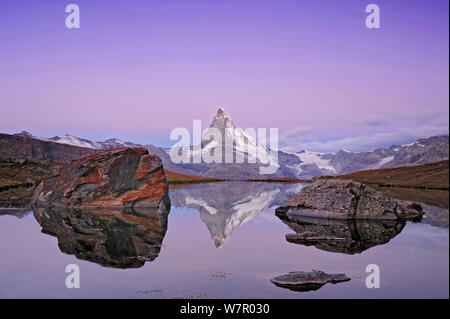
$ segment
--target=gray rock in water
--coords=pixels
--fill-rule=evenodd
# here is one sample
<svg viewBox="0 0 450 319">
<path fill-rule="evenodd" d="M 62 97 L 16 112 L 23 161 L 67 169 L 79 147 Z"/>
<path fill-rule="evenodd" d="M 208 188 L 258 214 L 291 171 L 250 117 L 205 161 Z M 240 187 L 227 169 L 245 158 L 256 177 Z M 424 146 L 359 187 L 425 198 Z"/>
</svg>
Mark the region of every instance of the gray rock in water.
<svg viewBox="0 0 450 319">
<path fill-rule="evenodd" d="M 293 196 L 276 210 L 277 215 L 293 214 L 301 216 L 337 219 L 386 219 L 390 220 L 405 219 L 420 219 L 423 214 L 419 205 L 408 204 L 402 201 L 395 200 L 390 198 L 383 193 L 375 190 L 361 183 L 351 180 L 329 179 L 317 180 L 306 187 L 299 193 Z"/>
<path fill-rule="evenodd" d="M 271 282 L 280 287 L 287 288 L 294 291 L 312 291 L 320 289 L 324 285 L 328 283 L 334 284 L 351 280 L 351 279 L 344 274 L 328 274 L 322 271 L 318 270 L 312 270 L 312 272 L 304 272 L 302 271 L 290 272 L 287 274 L 275 277 L 271 279 Z"/>
</svg>

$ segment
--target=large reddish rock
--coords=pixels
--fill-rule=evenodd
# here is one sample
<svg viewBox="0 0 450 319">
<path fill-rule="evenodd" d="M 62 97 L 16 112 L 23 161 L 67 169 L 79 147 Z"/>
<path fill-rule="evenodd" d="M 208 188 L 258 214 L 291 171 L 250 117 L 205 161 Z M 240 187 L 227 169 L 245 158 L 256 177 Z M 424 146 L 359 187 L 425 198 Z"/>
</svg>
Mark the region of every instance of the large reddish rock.
<svg viewBox="0 0 450 319">
<path fill-rule="evenodd" d="M 154 155 L 150 155 L 147 150 L 139 148 L 116 148 L 109 149 L 68 162 L 54 169 L 53 173 L 45 178 L 35 191 L 32 201 L 32 207 L 88 207 L 92 208 L 101 207 L 135 207 L 166 208 L 170 207 L 170 201 L 168 195 L 168 186 L 160 158 Z"/>
</svg>

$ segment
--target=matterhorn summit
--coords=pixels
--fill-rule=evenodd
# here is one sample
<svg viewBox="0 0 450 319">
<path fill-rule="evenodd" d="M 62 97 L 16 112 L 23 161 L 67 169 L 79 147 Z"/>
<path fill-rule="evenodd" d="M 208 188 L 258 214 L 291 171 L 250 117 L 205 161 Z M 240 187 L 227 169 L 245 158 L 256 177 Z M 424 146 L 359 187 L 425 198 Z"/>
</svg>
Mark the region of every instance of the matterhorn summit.
<svg viewBox="0 0 450 319">
<path fill-rule="evenodd" d="M 277 159 L 267 146 L 259 143 L 256 136 L 257 130 L 250 128 L 245 131 L 235 126 L 230 115 L 220 106 L 209 127 L 204 133 L 202 137 L 202 152 L 220 151 L 217 148 L 221 148 L 222 158 L 225 163 L 234 163 L 250 163 L 266 165 L 275 167 L 275 172 L 278 167 Z M 270 139 L 266 138 L 263 140 L 267 141 Z"/>
<path fill-rule="evenodd" d="M 216 116 L 213 119 L 213 120 L 210 126 L 211 127 L 217 128 L 221 130 L 227 128 L 234 128 L 234 124 L 232 119 L 230 115 L 221 107 L 218 108 Z"/>
</svg>

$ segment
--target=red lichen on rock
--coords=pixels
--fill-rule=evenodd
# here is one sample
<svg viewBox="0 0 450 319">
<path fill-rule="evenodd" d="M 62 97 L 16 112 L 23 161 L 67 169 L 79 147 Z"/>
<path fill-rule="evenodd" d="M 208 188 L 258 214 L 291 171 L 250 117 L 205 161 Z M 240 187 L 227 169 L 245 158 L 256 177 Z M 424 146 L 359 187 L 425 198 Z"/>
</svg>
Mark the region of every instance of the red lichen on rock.
<svg viewBox="0 0 450 319">
<path fill-rule="evenodd" d="M 33 198 L 33 205 L 40 205 L 90 207 L 158 207 L 162 204 L 169 206 L 168 187 L 163 167 L 160 159 L 155 155 L 150 155 L 147 150 L 139 148 L 114 148 L 101 151 L 66 163 L 54 174 L 46 177 L 37 189 Z"/>
</svg>

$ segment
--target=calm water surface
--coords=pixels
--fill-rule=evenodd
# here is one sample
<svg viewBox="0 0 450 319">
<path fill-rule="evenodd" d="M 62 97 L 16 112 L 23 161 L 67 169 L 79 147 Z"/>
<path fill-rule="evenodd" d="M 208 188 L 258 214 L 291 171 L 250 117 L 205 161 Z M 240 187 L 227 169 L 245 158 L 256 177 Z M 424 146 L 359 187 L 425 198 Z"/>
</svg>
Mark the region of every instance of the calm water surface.
<svg viewBox="0 0 450 319">
<path fill-rule="evenodd" d="M 226 182 L 191 186 L 170 191 L 172 207 L 166 218 L 131 217 L 123 219 L 114 212 L 103 213 L 102 218 L 94 218 L 88 213 L 78 212 L 75 219 L 63 214 L 47 212 L 38 223 L 32 212 L 0 215 L 0 298 L 267 298 L 449 298 L 449 229 L 424 223 L 393 224 L 340 222 L 309 220 L 282 220 L 275 215 L 275 210 L 291 193 L 299 191 L 304 185 L 298 184 L 285 185 L 265 183 Z M 328 284 L 316 291 L 298 292 L 276 286 L 269 281 L 272 277 L 294 271 L 310 271 L 317 268 L 328 273 L 345 273 L 352 281 L 336 284 Z M 346 239 L 337 243 L 317 243 L 309 245 L 287 241 L 284 235 L 311 229 L 323 235 L 336 234 Z M 381 288 L 368 290 L 365 285 L 365 266 L 376 263 L 381 269 Z M 81 275 L 81 289 L 67 289 L 65 285 L 65 269 L 68 264 L 79 264 Z"/>
</svg>

